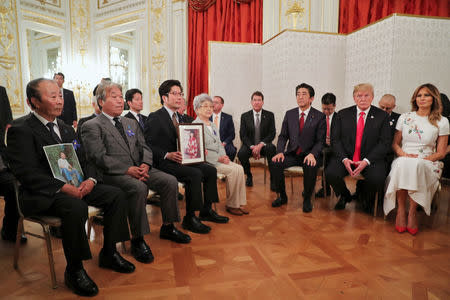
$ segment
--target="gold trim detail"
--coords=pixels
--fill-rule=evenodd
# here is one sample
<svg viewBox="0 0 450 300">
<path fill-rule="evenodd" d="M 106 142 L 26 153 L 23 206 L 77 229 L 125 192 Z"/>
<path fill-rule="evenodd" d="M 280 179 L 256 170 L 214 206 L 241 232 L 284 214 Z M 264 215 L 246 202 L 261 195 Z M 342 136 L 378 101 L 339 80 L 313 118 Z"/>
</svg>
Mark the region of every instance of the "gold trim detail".
<svg viewBox="0 0 450 300">
<path fill-rule="evenodd" d="M 61 0 L 50 0 L 52 1 L 46 0 L 35 0 L 38 2 L 42 5 L 45 6 L 46 4 L 60 8 L 61 8 Z"/>
<path fill-rule="evenodd" d="M 120 0 L 111 2 L 111 0 L 97 0 L 97 7 L 98 9 L 102 9 L 119 3 L 126 1 L 124 0 Z M 104 2 L 101 4 L 99 3 Z"/>
<path fill-rule="evenodd" d="M 138 10 L 126 13 L 116 16 L 108 18 L 107 18 L 93 22 L 96 24 L 99 24 L 107 22 L 118 19 L 124 18 L 124 17 L 145 12 L 145 9 L 140 9 Z"/>
<path fill-rule="evenodd" d="M 53 16 L 51 16 L 43 14 L 33 11 L 25 9 L 21 9 L 22 14 L 30 14 L 35 15 L 40 17 L 49 19 L 63 23 L 66 21 L 64 19 Z"/>
<path fill-rule="evenodd" d="M 23 16 L 23 19 L 26 20 L 38 23 L 44 24 L 50 26 L 59 28 L 63 29 L 64 28 L 64 24 L 62 24 L 48 20 L 43 18 L 30 16 Z"/>
<path fill-rule="evenodd" d="M 119 25 L 121 25 L 138 21 L 140 20 L 140 18 L 136 16 L 132 16 L 127 18 L 126 18 L 109 23 L 105 24 L 103 27 L 103 28 L 107 28 Z"/>
</svg>

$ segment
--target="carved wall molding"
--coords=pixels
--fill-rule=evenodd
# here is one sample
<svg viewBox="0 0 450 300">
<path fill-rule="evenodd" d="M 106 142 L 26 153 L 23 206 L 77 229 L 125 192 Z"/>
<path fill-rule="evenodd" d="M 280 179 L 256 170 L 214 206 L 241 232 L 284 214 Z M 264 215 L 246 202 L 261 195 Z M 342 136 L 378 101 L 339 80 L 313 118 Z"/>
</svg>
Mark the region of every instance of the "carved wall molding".
<svg viewBox="0 0 450 300">
<path fill-rule="evenodd" d="M 30 16 L 25 15 L 24 17 L 23 15 L 23 19 L 26 20 L 30 21 L 47 25 L 59 28 L 64 29 L 64 24 L 58 23 L 45 18 Z"/>
<path fill-rule="evenodd" d="M 108 7 L 108 9 L 97 9 L 97 11 L 95 14 L 95 18 L 96 20 L 110 16 L 117 16 L 123 14 L 124 11 L 129 12 L 135 10 L 141 9 L 145 9 L 146 5 L 146 1 L 144 0 L 141 0 L 137 1 L 128 1 L 130 2 L 125 4 L 119 3 L 122 5 L 111 5 L 112 8 Z"/>
<path fill-rule="evenodd" d="M 34 11 L 38 11 L 49 14 L 49 15 L 58 16 L 64 17 L 65 15 L 63 8 L 60 6 L 61 9 L 59 9 L 51 7 L 36 3 L 38 1 L 29 2 L 31 1 L 21 0 L 20 3 L 20 7 L 23 8 L 28 8 Z"/>
<path fill-rule="evenodd" d="M 12 111 L 15 113 L 24 113 L 24 108 L 21 71 L 21 56 L 19 44 L 18 22 L 16 1 L 10 0 L 0 4 L 0 69 L 1 73 L 0 80 L 0 84 L 6 88 L 10 102 Z"/>
</svg>

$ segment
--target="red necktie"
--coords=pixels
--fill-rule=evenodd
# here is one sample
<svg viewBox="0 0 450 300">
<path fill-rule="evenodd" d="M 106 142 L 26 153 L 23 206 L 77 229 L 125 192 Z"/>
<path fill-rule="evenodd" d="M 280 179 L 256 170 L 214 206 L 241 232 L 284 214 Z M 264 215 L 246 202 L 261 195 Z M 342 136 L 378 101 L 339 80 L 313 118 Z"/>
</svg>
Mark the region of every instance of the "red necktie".
<svg viewBox="0 0 450 300">
<path fill-rule="evenodd" d="M 353 159 L 353 161 L 360 161 L 361 159 L 361 145 L 364 128 L 364 117 L 365 113 L 363 112 L 361 112 L 358 120 L 357 127 L 356 136 L 355 149 Z"/>
<path fill-rule="evenodd" d="M 326 116 L 326 129 L 327 127 L 326 136 L 328 138 L 330 138 L 330 127 L 329 116 Z"/>
<path fill-rule="evenodd" d="M 301 116 L 299 120 L 299 129 L 300 135 L 301 135 L 304 125 L 304 115 L 305 115 L 302 111 Z M 299 147 L 296 152 L 297 156 L 298 155 L 302 152 L 302 149 Z"/>
</svg>

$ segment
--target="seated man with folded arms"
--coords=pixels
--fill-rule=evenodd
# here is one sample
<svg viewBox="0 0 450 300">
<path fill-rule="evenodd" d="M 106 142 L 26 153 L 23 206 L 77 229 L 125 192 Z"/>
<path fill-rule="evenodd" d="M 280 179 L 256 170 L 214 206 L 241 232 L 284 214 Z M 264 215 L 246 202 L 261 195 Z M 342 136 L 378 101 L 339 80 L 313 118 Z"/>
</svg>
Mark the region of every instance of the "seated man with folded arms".
<svg viewBox="0 0 450 300">
<path fill-rule="evenodd" d="M 7 134 L 7 151 L 10 168 L 21 184 L 20 189 L 20 199 L 22 211 L 25 215 L 49 215 L 61 218 L 62 242 L 67 265 L 64 276 L 66 285 L 77 294 L 85 296 L 92 296 L 98 294 L 98 288 L 94 281 L 89 277 L 83 267 L 82 261 L 92 258 L 85 229 L 85 224 L 88 217 L 88 205 L 101 208 L 104 212 L 103 247 L 99 255 L 99 263 L 100 267 L 108 268 L 121 273 L 130 273 L 134 271 L 134 265 L 122 258 L 116 250 L 116 243 L 130 239 L 126 217 L 126 201 L 125 194 L 118 188 L 101 183 L 94 169 L 85 160 L 85 154 L 82 147 L 77 141 L 73 128 L 57 118 L 63 109 L 63 101 L 60 90 L 54 81 L 41 78 L 30 81 L 26 87 L 27 100 L 33 109 L 33 112 L 17 121 L 14 121 Z M 54 177 L 43 149 L 44 146 L 62 143 L 72 143 L 76 145 L 75 149 L 86 179 L 78 187 L 68 184 Z"/>
<path fill-rule="evenodd" d="M 275 190 L 280 196 L 272 202 L 272 207 L 278 207 L 287 203 L 288 200 L 285 189 L 285 182 L 284 169 L 293 166 L 302 166 L 304 174 L 304 191 L 303 212 L 308 213 L 312 211 L 311 197 L 314 191 L 317 173 L 320 163 L 326 130 L 325 115 L 311 106 L 315 93 L 313 87 L 304 82 L 296 87 L 296 96 L 298 107 L 292 109 L 286 112 L 283 122 L 277 145 L 277 153 L 272 159 L 269 166 L 273 175 L 276 179 Z"/>
<path fill-rule="evenodd" d="M 95 118 L 86 122 L 82 129 L 82 140 L 85 146 L 88 158 L 102 174 L 105 182 L 121 188 L 127 194 L 128 208 L 128 218 L 132 235 L 131 252 L 135 259 L 144 263 L 150 263 L 154 259 L 151 250 L 142 237 L 150 232 L 146 208 L 146 202 L 149 188 L 159 193 L 161 197 L 161 209 L 163 221 L 160 231 L 160 238 L 171 240 L 178 243 L 189 243 L 191 238 L 177 229 L 172 223 L 180 221 L 177 198 L 178 184 L 176 178 L 153 167 L 153 153 L 146 144 L 142 131 L 136 121 L 121 116 L 123 109 L 122 87 L 118 84 L 112 82 L 97 87 L 97 100 L 102 112 Z"/>
</svg>

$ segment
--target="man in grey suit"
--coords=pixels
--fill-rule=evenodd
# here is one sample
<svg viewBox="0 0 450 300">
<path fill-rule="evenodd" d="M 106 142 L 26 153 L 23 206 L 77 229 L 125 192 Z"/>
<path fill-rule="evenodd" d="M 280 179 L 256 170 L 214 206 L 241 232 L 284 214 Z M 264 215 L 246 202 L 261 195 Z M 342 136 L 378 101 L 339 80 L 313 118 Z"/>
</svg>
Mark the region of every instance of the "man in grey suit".
<svg viewBox="0 0 450 300">
<path fill-rule="evenodd" d="M 96 96 L 98 104 L 102 111 L 97 117 L 86 122 L 81 129 L 82 142 L 85 146 L 88 157 L 102 173 L 105 182 L 119 187 L 128 194 L 128 215 L 131 233 L 133 237 L 131 251 L 134 257 L 139 261 L 149 263 L 154 259 L 150 249 L 142 237 L 150 231 L 146 210 L 146 201 L 149 188 L 158 192 L 161 197 L 161 207 L 163 222 L 160 232 L 160 237 L 180 243 L 190 243 L 189 235 L 182 233 L 172 223 L 180 221 L 177 197 L 178 183 L 175 177 L 153 168 L 153 156 L 152 152 L 145 142 L 144 137 L 138 123 L 130 119 L 121 116 L 124 101 L 120 85 L 113 83 L 107 83 L 98 87 Z"/>
</svg>

